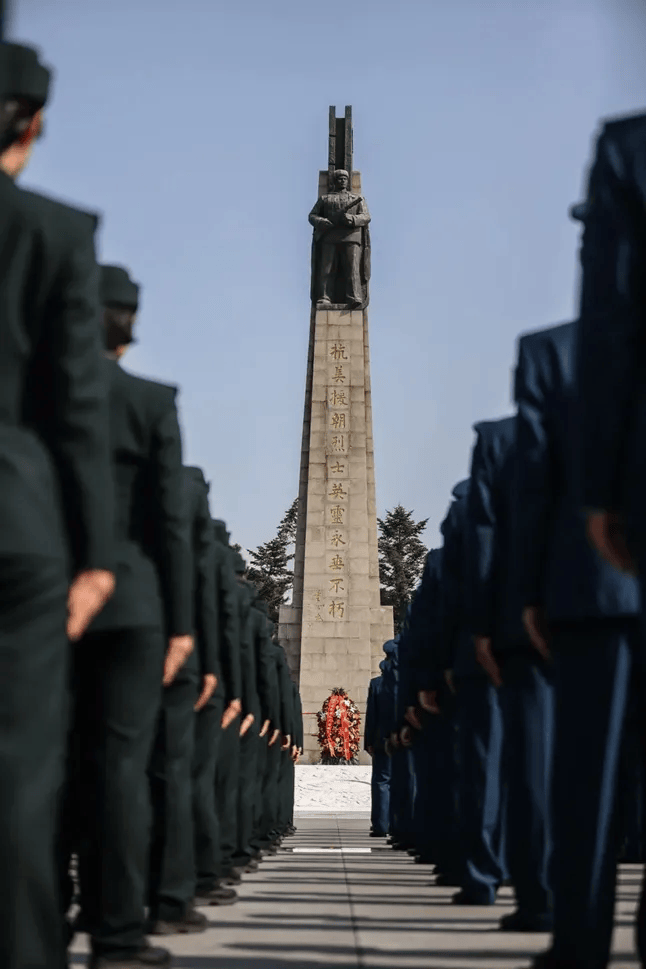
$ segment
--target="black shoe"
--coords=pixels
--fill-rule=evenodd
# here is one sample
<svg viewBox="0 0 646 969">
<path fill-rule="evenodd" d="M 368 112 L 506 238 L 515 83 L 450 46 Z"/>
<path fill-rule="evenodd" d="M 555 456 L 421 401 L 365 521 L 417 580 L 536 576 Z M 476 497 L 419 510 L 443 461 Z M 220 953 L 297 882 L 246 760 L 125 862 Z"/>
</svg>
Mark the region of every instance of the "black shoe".
<svg viewBox="0 0 646 969">
<path fill-rule="evenodd" d="M 152 935 L 164 935 L 198 933 L 205 931 L 208 926 L 208 920 L 205 915 L 196 911 L 191 905 L 186 911 L 182 917 L 174 919 L 150 919 L 148 927 L 148 933 Z"/>
<path fill-rule="evenodd" d="M 193 903 L 198 906 L 217 905 L 227 905 L 235 903 L 239 898 L 236 891 L 223 885 L 219 885 L 208 891 L 198 892 Z"/>
<path fill-rule="evenodd" d="M 114 958 L 92 955 L 88 964 L 88 969 L 141 969 L 145 967 L 157 969 L 168 969 L 171 965 L 171 954 L 167 949 L 145 946 L 131 956 Z"/>
<path fill-rule="evenodd" d="M 427 856 L 421 854 L 417 854 L 414 859 L 416 864 L 422 864 L 426 865 L 429 864 L 433 864 L 432 859 Z"/>
<path fill-rule="evenodd" d="M 385 833 L 370 831 L 369 836 L 375 838 L 386 838 L 387 836 Z"/>
<path fill-rule="evenodd" d="M 502 931 L 525 932 L 552 932 L 553 928 L 553 917 L 551 913 L 525 913 L 518 910 L 502 917 L 500 921 L 499 927 Z"/>
<path fill-rule="evenodd" d="M 232 868 L 224 875 L 222 879 L 222 883 L 226 885 L 233 884 L 240 884 L 242 879 L 240 875 Z"/>
<path fill-rule="evenodd" d="M 492 901 L 488 898 L 484 896 L 475 896 L 462 889 L 451 898 L 452 904 L 471 906 L 489 906 L 495 904 L 495 900 Z"/>
<path fill-rule="evenodd" d="M 252 859 L 248 863 L 244 870 L 245 873 L 249 873 L 257 871 L 259 868 L 259 863 Z"/>
<path fill-rule="evenodd" d="M 439 874 L 436 878 L 434 885 L 438 887 L 454 887 L 461 888 L 461 882 L 454 876 L 447 874 Z"/>
</svg>

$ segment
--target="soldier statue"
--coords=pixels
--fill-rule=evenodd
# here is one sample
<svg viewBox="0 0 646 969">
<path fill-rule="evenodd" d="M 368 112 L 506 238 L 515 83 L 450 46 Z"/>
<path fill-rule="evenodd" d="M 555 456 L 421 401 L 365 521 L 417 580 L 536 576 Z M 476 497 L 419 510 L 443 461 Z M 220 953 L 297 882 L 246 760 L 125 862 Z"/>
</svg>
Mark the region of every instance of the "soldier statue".
<svg viewBox="0 0 646 969">
<path fill-rule="evenodd" d="M 309 216 L 309 221 L 314 228 L 312 255 L 312 299 L 320 307 L 343 304 L 355 308 L 366 306 L 368 299 L 368 283 L 370 275 L 370 240 L 368 227 L 370 217 L 365 200 L 359 195 L 353 195 L 348 191 L 349 173 L 344 170 L 336 170 L 333 175 L 333 193 L 319 197 Z"/>
</svg>

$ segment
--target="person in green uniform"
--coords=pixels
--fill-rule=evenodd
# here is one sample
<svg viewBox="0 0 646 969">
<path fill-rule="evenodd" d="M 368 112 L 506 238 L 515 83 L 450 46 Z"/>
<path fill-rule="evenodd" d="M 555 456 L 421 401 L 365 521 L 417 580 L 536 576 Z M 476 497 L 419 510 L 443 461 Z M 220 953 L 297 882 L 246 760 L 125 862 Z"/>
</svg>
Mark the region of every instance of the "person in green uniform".
<svg viewBox="0 0 646 969">
<path fill-rule="evenodd" d="M 242 719 L 239 731 L 240 738 L 239 757 L 236 844 L 233 856 L 227 859 L 229 866 L 225 873 L 225 881 L 235 884 L 241 882 L 240 860 L 246 859 L 250 840 L 253 833 L 254 810 L 253 797 L 257 766 L 258 738 L 261 712 L 257 686 L 256 660 L 252 632 L 251 606 L 256 596 L 255 588 L 243 578 L 246 566 L 241 556 L 237 552 L 232 558 L 238 581 L 238 605 L 239 609 L 242 683 Z"/>
<path fill-rule="evenodd" d="M 223 638 L 221 662 L 228 706 L 223 721 L 223 731 L 215 770 L 215 802 L 219 827 L 219 846 L 213 845 L 210 857 L 204 855 L 198 862 L 198 904 L 209 901 L 209 891 L 220 886 L 223 878 L 231 872 L 237 841 L 240 732 L 244 690 L 241 663 L 241 597 L 245 595 L 243 587 L 238 582 L 234 564 L 244 572 L 244 564 L 240 556 L 229 545 L 229 534 L 223 521 L 215 520 L 214 525 L 216 560 L 216 578 L 223 615 L 233 609 L 231 624 L 231 636 Z"/>
<path fill-rule="evenodd" d="M 232 746 L 236 747 L 240 736 L 235 724 L 242 710 L 239 646 L 239 626 L 235 575 L 231 566 L 226 528 L 223 522 L 212 521 L 212 546 L 214 595 L 219 646 L 220 678 L 217 691 L 197 715 L 193 769 L 193 806 L 196 876 L 196 904 L 230 904 L 238 899 L 236 892 L 222 884 L 222 834 L 221 813 L 229 811 L 235 819 L 236 802 L 231 797 L 237 793 L 237 773 L 234 784 L 229 776 L 225 776 L 220 787 L 216 788 L 219 764 L 224 761 L 222 774 L 227 775 L 226 769 Z"/>
<path fill-rule="evenodd" d="M 207 485 L 201 468 L 183 467 L 185 501 L 190 533 L 192 560 L 192 592 L 194 607 L 196 649 L 164 693 L 149 772 L 153 810 L 153 833 L 150 856 L 149 909 L 149 932 L 158 935 L 204 931 L 208 924 L 205 916 L 195 910 L 196 867 L 194 854 L 193 791 L 192 779 L 197 725 L 206 706 L 211 700 L 217 721 L 223 714 L 222 691 L 217 689 L 221 679 L 214 579 L 214 549 Z M 220 737 L 217 733 L 209 739 L 214 746 Z"/>
<path fill-rule="evenodd" d="M 68 705 L 69 640 L 77 640 L 113 591 L 113 504 L 107 443 L 106 383 L 96 319 L 98 311 L 98 274 L 93 241 L 98 218 L 18 187 L 14 182 L 26 166 L 40 131 L 51 77 L 33 48 L 4 43 L 0 49 L 0 189 L 3 217 L 0 229 L 0 646 L 0 938 L 0 965 L 5 969 L 60 969 L 66 958 L 55 863 L 56 813 L 63 773 Z"/>
<path fill-rule="evenodd" d="M 115 538 L 117 554 L 115 595 L 76 648 L 73 679 L 75 700 L 72 740 L 77 757 L 68 803 L 79 807 L 73 818 L 81 835 L 79 861 L 82 909 L 92 948 L 91 969 L 169 966 L 171 957 L 165 949 L 148 947 L 145 937 L 149 796 L 146 772 L 162 698 L 162 686 L 169 687 L 193 650 L 193 606 L 190 546 L 175 388 L 125 372 L 119 362 L 133 338 L 133 326 L 139 303 L 139 288 L 121 266 L 101 266 L 101 300 L 104 308 L 103 327 L 109 382 L 109 439 L 116 496 Z"/>
</svg>

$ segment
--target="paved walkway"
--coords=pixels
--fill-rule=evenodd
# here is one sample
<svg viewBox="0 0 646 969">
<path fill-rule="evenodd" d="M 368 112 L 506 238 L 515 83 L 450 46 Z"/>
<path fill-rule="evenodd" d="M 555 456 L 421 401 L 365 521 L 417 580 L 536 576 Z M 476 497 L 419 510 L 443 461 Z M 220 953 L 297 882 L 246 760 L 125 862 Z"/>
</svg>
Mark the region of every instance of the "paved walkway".
<svg viewBox="0 0 646 969">
<path fill-rule="evenodd" d="M 246 877 L 240 888 L 240 901 L 234 906 L 206 909 L 212 922 L 206 933 L 158 940 L 173 950 L 175 969 L 316 969 L 329 966 L 366 969 L 523 969 L 530 964 L 530 956 L 545 948 L 549 936 L 500 933 L 496 928 L 499 917 L 512 909 L 511 889 L 504 889 L 495 908 L 456 907 L 449 903 L 454 890 L 431 887 L 430 868 L 414 864 L 410 857 L 386 848 L 382 840 L 368 838 L 368 817 L 353 815 L 301 816 L 296 818 L 297 834 L 285 841 L 285 849 L 262 864 L 258 873 Z M 633 949 L 632 919 L 641 878 L 641 866 L 622 866 L 612 969 L 635 969 L 639 964 Z M 74 947 L 75 954 L 87 951 L 83 938 Z M 82 955 L 74 955 L 71 966 L 85 965 Z"/>
</svg>

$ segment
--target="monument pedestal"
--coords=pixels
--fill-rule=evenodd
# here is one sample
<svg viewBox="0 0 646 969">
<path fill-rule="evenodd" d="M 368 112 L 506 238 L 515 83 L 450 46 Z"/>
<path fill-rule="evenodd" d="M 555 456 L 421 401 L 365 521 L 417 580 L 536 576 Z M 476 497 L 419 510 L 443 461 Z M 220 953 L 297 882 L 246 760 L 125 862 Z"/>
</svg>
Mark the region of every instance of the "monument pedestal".
<svg viewBox="0 0 646 969">
<path fill-rule="evenodd" d="M 299 684 L 304 714 L 304 763 L 319 761 L 317 713 L 334 687 L 343 687 L 361 710 L 363 724 L 369 680 L 379 673 L 383 642 L 393 637 L 393 608 L 380 606 L 380 594 L 367 311 L 316 307 L 312 312 L 299 497 L 299 520 L 297 530 L 293 603 L 280 609 L 279 638 L 286 651 L 292 674 Z"/>
</svg>

